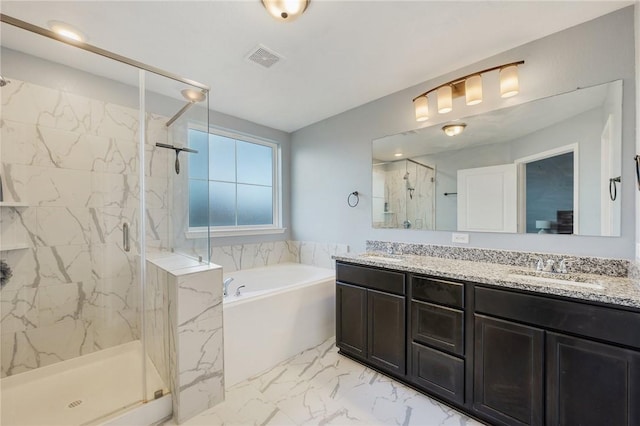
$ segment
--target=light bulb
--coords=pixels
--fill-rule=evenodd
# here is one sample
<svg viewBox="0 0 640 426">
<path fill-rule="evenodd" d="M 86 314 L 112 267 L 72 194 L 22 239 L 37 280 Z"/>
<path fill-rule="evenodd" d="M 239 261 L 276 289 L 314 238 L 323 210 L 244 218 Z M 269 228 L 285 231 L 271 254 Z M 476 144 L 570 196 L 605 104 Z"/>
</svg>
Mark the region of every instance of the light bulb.
<svg viewBox="0 0 640 426">
<path fill-rule="evenodd" d="M 428 99 L 426 95 L 425 96 L 421 96 L 415 99 L 414 102 L 416 121 L 420 122 L 428 120 Z"/>
<path fill-rule="evenodd" d="M 517 95 L 519 91 L 518 70 L 516 65 L 511 65 L 500 69 L 500 89 L 501 97 L 505 98 Z"/>
</svg>

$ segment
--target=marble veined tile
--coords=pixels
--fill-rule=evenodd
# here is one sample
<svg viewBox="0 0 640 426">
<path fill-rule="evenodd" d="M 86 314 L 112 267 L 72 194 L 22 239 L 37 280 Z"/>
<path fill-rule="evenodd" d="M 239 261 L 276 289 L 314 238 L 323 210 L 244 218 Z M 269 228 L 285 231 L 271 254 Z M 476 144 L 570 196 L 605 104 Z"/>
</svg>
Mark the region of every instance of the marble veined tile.
<svg viewBox="0 0 640 426">
<path fill-rule="evenodd" d="M 403 425 L 428 426 L 447 425 L 482 425 L 476 421 L 392 379 L 338 354 L 333 337 L 316 347 L 309 349 L 266 372 L 226 389 L 226 401 L 183 423 L 189 425 L 257 425 L 266 424 L 289 425 Z"/>
<path fill-rule="evenodd" d="M 0 152 L 2 155 L 2 161 L 6 163 L 26 165 L 33 165 L 36 154 L 38 135 L 36 124 L 27 124 L 14 121 L 3 118 L 0 122 Z"/>
</svg>

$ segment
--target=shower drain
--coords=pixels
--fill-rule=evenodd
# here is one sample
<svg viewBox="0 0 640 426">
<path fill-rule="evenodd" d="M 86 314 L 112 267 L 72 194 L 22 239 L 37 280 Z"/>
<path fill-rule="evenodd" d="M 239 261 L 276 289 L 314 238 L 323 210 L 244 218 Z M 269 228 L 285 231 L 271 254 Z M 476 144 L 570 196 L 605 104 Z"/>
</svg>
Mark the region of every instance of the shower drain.
<svg viewBox="0 0 640 426">
<path fill-rule="evenodd" d="M 83 401 L 81 400 L 77 400 L 68 404 L 68 408 L 73 408 L 77 407 L 83 403 Z"/>
</svg>

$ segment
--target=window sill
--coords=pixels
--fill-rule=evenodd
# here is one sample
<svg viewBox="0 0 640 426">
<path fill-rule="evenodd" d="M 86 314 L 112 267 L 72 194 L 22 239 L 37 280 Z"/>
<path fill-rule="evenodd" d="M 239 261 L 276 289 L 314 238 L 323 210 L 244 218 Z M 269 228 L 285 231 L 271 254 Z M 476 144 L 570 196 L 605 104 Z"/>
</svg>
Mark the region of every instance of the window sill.
<svg viewBox="0 0 640 426">
<path fill-rule="evenodd" d="M 218 230 L 212 229 L 210 234 L 211 238 L 241 236 L 269 235 L 272 234 L 283 234 L 286 230 L 286 228 L 243 228 L 239 229 L 224 229 Z M 190 230 L 185 233 L 185 237 L 188 239 L 200 239 L 207 238 L 208 234 L 207 230 Z"/>
</svg>

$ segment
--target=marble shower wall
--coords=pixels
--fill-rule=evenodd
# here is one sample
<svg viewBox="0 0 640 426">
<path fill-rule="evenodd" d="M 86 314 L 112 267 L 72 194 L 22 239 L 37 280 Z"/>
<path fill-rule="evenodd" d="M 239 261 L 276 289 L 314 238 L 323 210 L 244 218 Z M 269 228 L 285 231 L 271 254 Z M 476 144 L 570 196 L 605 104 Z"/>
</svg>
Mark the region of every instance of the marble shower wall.
<svg viewBox="0 0 640 426">
<path fill-rule="evenodd" d="M 279 241 L 275 242 L 215 247 L 211 249 L 212 254 L 211 258 L 212 262 L 223 267 L 224 272 L 229 272 L 288 262 L 307 264 L 331 269 L 335 269 L 335 262 L 330 256 L 349 252 L 348 246 L 343 244 L 323 243 L 292 241 Z"/>
<path fill-rule="evenodd" d="M 0 333 L 2 355 L 1 376 L 8 376 L 137 339 L 139 335 L 138 312 L 139 197 L 138 110 L 10 78 L 11 83 L 0 90 L 2 105 L 0 128 L 0 174 L 3 178 L 4 202 L 22 202 L 22 207 L 0 207 L 1 216 L 0 255 L 13 268 L 13 277 L 0 293 L 1 312 Z M 146 147 L 147 155 L 147 239 L 150 245 L 159 248 L 166 247 L 168 234 L 167 189 L 169 153 L 154 150 L 151 144 L 166 139 L 165 118 L 148 114 L 146 122 L 147 130 L 152 137 Z M 131 252 L 124 252 L 122 245 L 122 226 L 126 221 L 131 227 Z M 21 243 L 25 248 L 15 249 Z"/>
</svg>

